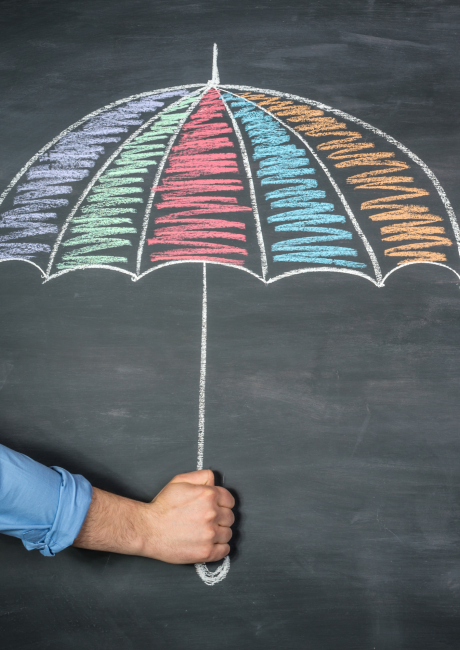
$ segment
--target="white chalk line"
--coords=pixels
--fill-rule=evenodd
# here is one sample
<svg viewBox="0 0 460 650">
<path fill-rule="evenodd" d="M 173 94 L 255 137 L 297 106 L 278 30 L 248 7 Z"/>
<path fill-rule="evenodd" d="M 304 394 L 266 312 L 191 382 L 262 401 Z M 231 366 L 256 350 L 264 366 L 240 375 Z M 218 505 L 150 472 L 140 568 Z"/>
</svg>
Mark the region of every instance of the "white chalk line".
<svg viewBox="0 0 460 650">
<path fill-rule="evenodd" d="M 220 83 L 220 79 L 217 62 L 218 54 L 218 48 L 216 43 L 214 43 L 213 48 L 213 54 L 212 75 L 212 79 L 208 81 L 208 84 L 218 84 Z"/>
<path fill-rule="evenodd" d="M 138 98 L 169 92 L 202 86 L 204 84 L 190 84 L 160 89 L 137 94 L 114 102 L 90 113 L 64 130 L 40 149 L 21 169 L 11 181 L 4 191 L 0 195 L 0 206 L 10 191 L 20 179 L 23 175 L 36 161 L 39 157 L 55 144 L 63 137 L 85 122 L 103 112 L 121 104 L 131 101 Z"/>
<path fill-rule="evenodd" d="M 135 276 L 133 281 L 137 281 L 145 276 L 161 268 L 178 264 L 203 264 L 203 260 L 185 259 L 183 260 L 172 260 L 158 265 L 145 271 L 141 274 L 137 275 L 133 274 Z M 224 266 L 230 268 L 239 270 L 247 273 L 264 282 L 265 282 L 263 278 L 251 270 L 239 265 L 221 262 L 205 260 L 205 264 L 211 264 L 219 266 Z"/>
<path fill-rule="evenodd" d="M 430 264 L 443 267 L 449 270 L 460 278 L 460 274 L 452 268 L 445 264 L 434 262 L 410 262 L 396 267 L 384 276 L 383 281 L 379 283 L 369 276 L 361 272 L 350 269 L 343 269 L 328 267 L 305 268 L 290 271 L 266 280 L 252 271 L 244 267 L 226 263 L 210 261 L 206 261 L 207 265 L 221 266 L 248 273 L 265 284 L 268 285 L 291 276 L 315 272 L 323 272 L 349 274 L 361 277 L 369 281 L 377 287 L 381 288 L 385 286 L 385 280 L 393 273 L 404 268 L 409 265 L 420 264 Z M 28 260 L 20 258 L 5 258 L 0 260 L 0 263 L 11 261 L 26 262 L 36 267 L 40 272 L 45 282 L 52 280 L 65 274 L 81 270 L 102 269 L 115 271 L 130 276 L 133 282 L 137 282 L 145 276 L 164 267 L 180 264 L 203 264 L 203 260 L 185 260 L 169 261 L 150 269 L 139 276 L 134 273 L 118 267 L 107 265 L 82 265 L 62 270 L 47 277 L 45 271 L 36 264 Z"/>
<path fill-rule="evenodd" d="M 195 564 L 195 568 L 197 573 L 204 583 L 209 586 L 212 586 L 224 580 L 229 571 L 230 567 L 230 560 L 229 556 L 226 556 L 223 561 L 222 565 L 219 566 L 214 572 L 210 571 L 205 564 Z"/>
<path fill-rule="evenodd" d="M 112 154 L 93 177 L 81 194 L 74 207 L 68 215 L 55 242 L 51 253 L 47 269 L 47 275 L 49 275 L 56 255 L 61 242 L 67 229 L 69 224 L 72 220 L 80 206 L 95 184 L 108 167 L 127 145 L 131 143 L 135 138 L 152 124 L 160 118 L 165 108 L 150 118 L 146 123 L 142 125 L 125 140 Z M 168 108 L 180 103 L 185 98 L 181 98 L 167 107 Z"/>
<path fill-rule="evenodd" d="M 51 275 L 45 275 L 45 282 L 47 282 L 66 274 L 76 271 L 82 270 L 101 269 L 105 269 L 115 271 L 130 276 L 132 280 L 136 281 L 136 277 L 134 273 L 124 269 L 117 267 L 109 265 L 97 264 L 88 264 L 84 265 L 77 266 L 59 271 Z"/>
<path fill-rule="evenodd" d="M 203 263 L 203 285 L 202 308 L 201 345 L 200 375 L 199 386 L 199 406 L 197 460 L 197 470 L 203 470 L 204 446 L 205 424 L 205 403 L 206 381 L 206 363 L 207 341 L 207 284 L 206 263 Z M 230 568 L 230 560 L 228 556 L 224 558 L 222 565 L 221 565 L 214 571 L 210 571 L 204 563 L 195 564 L 196 571 L 206 585 L 212 586 L 223 580 L 226 576 Z"/>
<path fill-rule="evenodd" d="M 408 262 L 402 265 L 398 266 L 393 269 L 383 278 L 383 283 L 391 275 L 396 271 L 411 265 L 420 264 L 429 264 L 437 266 L 443 267 L 451 271 L 460 279 L 460 274 L 456 271 L 447 265 L 437 262 L 424 261 L 426 262 Z"/>
<path fill-rule="evenodd" d="M 49 281 L 64 274 L 76 271 L 94 269 L 92 268 L 113 270 L 131 276 L 132 281 L 137 282 L 145 276 L 167 266 L 182 264 L 203 264 L 203 260 L 194 260 L 190 259 L 169 261 L 151 268 L 139 275 L 135 273 L 122 268 L 104 264 L 90 264 L 75 266 L 71 268 L 64 269 L 48 276 L 45 273 L 39 266 L 22 258 L 10 258 L 6 259 L 0 259 L 0 262 L 5 261 L 22 261 L 31 263 L 39 269 L 48 282 Z M 261 281 L 266 283 L 263 278 L 247 268 L 233 264 L 221 262 L 206 261 L 206 264 L 212 264 L 216 266 L 221 266 L 246 272 Z"/>
<path fill-rule="evenodd" d="M 251 202 L 256 228 L 256 234 L 261 256 L 261 263 L 263 279 L 265 280 L 267 275 L 268 265 L 266 252 L 258 209 L 256 195 L 249 159 L 242 135 L 238 125 L 233 115 L 225 101 L 220 97 L 232 122 L 233 128 L 239 144 L 245 170 L 248 179 Z"/>
<path fill-rule="evenodd" d="M 349 217 L 368 254 L 374 269 L 375 275 L 378 283 L 382 281 L 382 273 L 376 256 L 347 201 L 345 197 L 332 176 L 328 168 L 304 138 L 293 128 L 288 125 L 268 110 L 252 101 L 234 94 L 230 93 L 239 99 L 243 99 L 257 108 L 263 111 L 281 124 L 298 138 L 310 152 L 322 169 L 333 187 Z"/>
<path fill-rule="evenodd" d="M 156 172 L 153 183 L 153 187 L 157 186 L 173 145 L 185 122 L 199 102 L 206 91 L 208 87 L 204 87 L 206 88 L 196 91 L 199 95 L 197 99 L 189 108 L 185 116 L 180 121 L 169 141 Z M 145 211 L 141 235 L 137 255 L 136 272 L 139 276 L 142 261 L 142 257 L 149 221 L 154 199 L 156 193 L 155 190 L 151 190 Z"/>
<path fill-rule="evenodd" d="M 414 153 L 401 143 L 386 133 L 364 121 L 339 110 L 319 102 L 288 93 L 276 92 L 272 90 L 236 85 L 220 85 L 221 88 L 233 88 L 239 90 L 255 91 L 273 96 L 279 96 L 308 104 L 333 113 L 338 116 L 351 121 L 382 137 L 405 153 L 410 158 L 423 169 L 425 173 L 430 179 L 442 201 L 447 212 L 452 226 L 457 243 L 458 249 L 460 254 L 460 228 L 453 208 L 445 192 L 438 179 L 428 166 Z"/>
<path fill-rule="evenodd" d="M 306 268 L 290 271 L 274 277 L 266 281 L 266 284 L 271 284 L 287 277 L 288 277 L 305 273 L 319 272 L 340 273 L 353 275 L 361 277 L 369 281 L 379 288 L 384 286 L 383 281 L 378 282 L 373 278 L 362 272 L 350 269 L 343 269 L 328 267 L 317 267 L 313 268 Z"/>
<path fill-rule="evenodd" d="M 206 263 L 203 263 L 203 285 L 202 308 L 201 348 L 200 370 L 199 391 L 199 407 L 198 430 L 197 470 L 203 470 L 204 439 L 205 425 L 205 399 L 206 377 L 206 362 L 207 340 L 207 290 Z"/>
<path fill-rule="evenodd" d="M 14 258 L 2 258 L 0 259 L 0 263 L 12 261 L 25 262 L 32 265 L 37 268 L 40 272 L 42 277 L 46 279 L 46 274 L 45 272 L 40 266 L 33 262 L 29 260 L 22 258 L 16 258 L 12 257 Z"/>
</svg>

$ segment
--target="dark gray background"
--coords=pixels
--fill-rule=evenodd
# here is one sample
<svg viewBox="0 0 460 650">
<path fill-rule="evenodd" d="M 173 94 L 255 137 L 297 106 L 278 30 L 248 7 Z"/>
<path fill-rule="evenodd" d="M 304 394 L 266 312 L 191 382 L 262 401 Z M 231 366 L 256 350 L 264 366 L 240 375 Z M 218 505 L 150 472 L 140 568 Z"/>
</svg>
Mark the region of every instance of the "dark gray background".
<svg viewBox="0 0 460 650">
<path fill-rule="evenodd" d="M 413 266 L 392 275 L 382 290 L 357 277 L 329 273 L 299 276 L 267 286 L 236 270 L 210 267 L 206 465 L 218 471 L 239 496 L 239 519 L 231 572 L 225 581 L 212 589 L 201 584 L 192 567 L 171 566 L 144 559 L 69 549 L 52 559 L 25 551 L 18 539 L 0 538 L 0 644 L 6 650 L 99 648 L 103 650 L 197 649 L 332 650 L 441 650 L 458 648 L 460 641 L 460 398 L 460 287 L 455 276 L 442 268 Z M 460 6 L 456 1 L 220 1 L 195 2 L 131 0 L 0 1 L 0 143 L 1 188 L 40 147 L 83 115 L 130 94 L 210 79 L 212 42 L 219 43 L 221 81 L 297 93 L 351 113 L 390 133 L 420 156 L 438 176 L 458 214 L 460 210 L 458 88 Z M 184 265 L 158 271 L 136 284 L 120 274 L 98 271 L 69 274 L 42 286 L 38 271 L 22 263 L 0 264 L 0 441 L 45 462 L 84 474 L 94 485 L 148 501 L 176 473 L 194 469 L 196 451 L 201 289 L 200 267 Z"/>
</svg>

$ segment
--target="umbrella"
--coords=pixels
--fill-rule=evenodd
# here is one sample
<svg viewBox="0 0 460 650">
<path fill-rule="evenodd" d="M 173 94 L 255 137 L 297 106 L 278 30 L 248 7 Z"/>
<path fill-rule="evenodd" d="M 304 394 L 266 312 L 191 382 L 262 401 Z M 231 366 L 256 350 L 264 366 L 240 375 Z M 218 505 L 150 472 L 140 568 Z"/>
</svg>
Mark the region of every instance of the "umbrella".
<svg viewBox="0 0 460 650">
<path fill-rule="evenodd" d="M 203 282 L 197 469 L 203 468 L 205 416 L 207 313 L 207 265 L 216 264 L 239 269 L 268 284 L 299 273 L 330 272 L 353 274 L 382 288 L 393 271 L 411 264 L 426 263 L 450 268 L 459 278 L 458 265 L 460 230 L 453 210 L 436 176 L 417 156 L 392 137 L 357 118 L 323 104 L 292 95 L 258 88 L 220 84 L 215 47 L 212 79 L 205 84 L 191 84 L 142 93 L 110 104 L 72 125 L 44 147 L 18 173 L 0 197 L 0 261 L 21 260 L 39 268 L 45 282 L 73 271 L 100 268 L 126 273 L 135 281 L 164 266 L 188 263 L 202 264 Z M 227 557 L 215 572 L 200 564 L 195 567 L 204 582 L 210 586 L 224 579 L 231 563 Z"/>
</svg>

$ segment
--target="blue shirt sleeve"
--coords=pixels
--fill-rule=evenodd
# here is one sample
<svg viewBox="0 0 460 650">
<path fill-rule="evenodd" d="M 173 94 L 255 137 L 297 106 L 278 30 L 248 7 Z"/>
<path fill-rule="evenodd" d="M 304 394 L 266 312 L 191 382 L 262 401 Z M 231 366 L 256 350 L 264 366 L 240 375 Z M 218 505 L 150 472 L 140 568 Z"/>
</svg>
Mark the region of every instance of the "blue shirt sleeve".
<svg viewBox="0 0 460 650">
<path fill-rule="evenodd" d="M 51 556 L 69 546 L 74 542 L 86 517 L 92 497 L 92 486 L 83 476 L 74 475 L 59 467 L 47 467 L 20 453 L 14 451 L 0 444 L 0 532 L 20 538 L 28 550 L 38 549 L 44 556 Z"/>
</svg>

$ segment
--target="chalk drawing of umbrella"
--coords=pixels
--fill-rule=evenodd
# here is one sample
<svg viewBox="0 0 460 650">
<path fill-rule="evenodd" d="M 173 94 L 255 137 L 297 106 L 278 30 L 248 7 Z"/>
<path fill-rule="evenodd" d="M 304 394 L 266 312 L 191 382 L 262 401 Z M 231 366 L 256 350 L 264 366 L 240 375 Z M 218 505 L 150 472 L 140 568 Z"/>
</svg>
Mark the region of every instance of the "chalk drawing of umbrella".
<svg viewBox="0 0 460 650">
<path fill-rule="evenodd" d="M 317 102 L 292 95 L 252 87 L 220 85 L 215 45 L 212 78 L 207 84 L 194 84 L 146 92 L 117 101 L 81 119 L 45 146 L 23 167 L 0 197 L 0 261 L 21 260 L 37 266 L 46 282 L 73 271 L 105 268 L 130 275 L 135 282 L 163 266 L 188 263 L 203 264 L 203 287 L 200 378 L 199 382 L 198 469 L 203 467 L 205 412 L 207 293 L 206 268 L 211 263 L 239 269 L 267 284 L 301 273 L 330 272 L 353 274 L 383 288 L 386 278 L 399 268 L 420 262 L 447 267 L 458 276 L 460 230 L 453 210 L 435 175 L 417 156 L 393 138 L 357 118 Z M 231 564 L 227 557 L 214 573 L 203 564 L 195 566 L 205 584 L 213 585 L 225 578 Z"/>
</svg>

